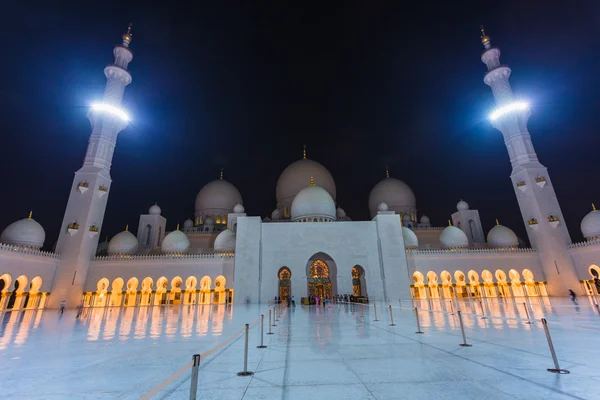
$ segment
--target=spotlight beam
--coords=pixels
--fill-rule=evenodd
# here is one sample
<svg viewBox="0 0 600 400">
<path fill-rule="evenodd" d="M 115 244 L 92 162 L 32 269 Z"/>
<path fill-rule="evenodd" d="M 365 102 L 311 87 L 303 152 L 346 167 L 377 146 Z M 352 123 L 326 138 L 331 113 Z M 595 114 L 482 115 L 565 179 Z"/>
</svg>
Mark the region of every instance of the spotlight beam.
<svg viewBox="0 0 600 400">
<path fill-rule="evenodd" d="M 123 120 L 123 121 L 127 122 L 131 121 L 127 113 L 121 109 L 112 105 L 104 103 L 94 103 L 91 108 L 95 111 L 102 112 L 106 112 L 113 115 L 117 116 Z"/>
<path fill-rule="evenodd" d="M 495 110 L 490 114 L 489 118 L 493 121 L 501 117 L 506 114 L 517 111 L 525 110 L 529 108 L 529 104 L 526 102 L 514 102 L 499 108 Z"/>
</svg>

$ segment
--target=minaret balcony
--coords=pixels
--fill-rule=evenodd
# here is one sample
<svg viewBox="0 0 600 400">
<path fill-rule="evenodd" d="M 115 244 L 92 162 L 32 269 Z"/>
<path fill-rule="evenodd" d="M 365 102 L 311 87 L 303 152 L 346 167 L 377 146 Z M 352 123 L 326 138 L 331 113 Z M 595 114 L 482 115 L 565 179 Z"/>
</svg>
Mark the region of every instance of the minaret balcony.
<svg viewBox="0 0 600 400">
<path fill-rule="evenodd" d="M 524 192 L 527 190 L 527 185 L 525 181 L 520 181 L 516 183 L 516 187 L 521 191 Z"/>
<path fill-rule="evenodd" d="M 98 191 L 99 197 L 102 197 L 108 193 L 108 186 L 100 185 L 99 184 Z"/>
<path fill-rule="evenodd" d="M 547 183 L 546 178 L 544 177 L 538 177 L 534 180 L 536 181 L 536 185 L 543 189 Z"/>
<path fill-rule="evenodd" d="M 77 222 L 73 222 L 73 223 L 68 224 L 67 229 L 67 233 L 71 236 L 75 235 L 78 231 L 79 229 L 79 225 Z"/>
<path fill-rule="evenodd" d="M 538 228 L 538 222 L 536 218 L 530 218 L 527 222 L 530 228 L 534 230 L 537 230 Z"/>
<path fill-rule="evenodd" d="M 83 181 L 78 183 L 77 190 L 82 194 L 86 192 L 89 188 L 89 184 L 87 181 Z"/>
<path fill-rule="evenodd" d="M 96 225 L 91 225 L 89 228 L 89 237 L 92 238 L 98 235 L 99 233 L 99 227 L 95 226 Z"/>
<path fill-rule="evenodd" d="M 548 221 L 550 225 L 554 228 L 555 228 L 559 225 L 560 221 L 558 217 L 551 214 L 551 215 L 548 216 Z"/>
</svg>

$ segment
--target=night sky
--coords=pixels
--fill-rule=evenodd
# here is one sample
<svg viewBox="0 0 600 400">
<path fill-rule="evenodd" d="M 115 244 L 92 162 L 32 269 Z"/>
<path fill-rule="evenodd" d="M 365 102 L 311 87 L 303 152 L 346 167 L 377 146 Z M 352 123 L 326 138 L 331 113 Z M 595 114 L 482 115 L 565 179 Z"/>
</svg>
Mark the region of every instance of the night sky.
<svg viewBox="0 0 600 400">
<path fill-rule="evenodd" d="M 3 171 L 0 229 L 32 211 L 46 231 L 45 248 L 51 249 L 57 238 L 74 172 L 81 167 L 91 129 L 85 115 L 91 102 L 102 97 L 105 81 L 102 68 L 113 60 L 111 52 L 130 20 L 133 24 L 132 84 L 125 91 L 124 105 L 134 122 L 119 135 L 111 172 L 113 183 L 101 235 L 113 236 L 129 224 L 136 230 L 139 216 L 157 201 L 167 219 L 167 230 L 193 215 L 195 194 L 224 168 L 225 179 L 240 189 L 248 215 L 268 216 L 276 206 L 275 189 L 278 177 L 286 166 L 302 157 L 302 144 L 308 144 L 308 156 L 327 167 L 336 181 L 338 203 L 353 220 L 368 220 L 368 192 L 385 174 L 386 163 L 392 176 L 407 182 L 416 193 L 418 213 L 430 216 L 434 225 L 443 227 L 461 197 L 479 211 L 486 233 L 497 219 L 527 238 L 509 176 L 511 168 L 502 137 L 486 119 L 494 104 L 491 90 L 481 81 L 486 70 L 482 62 L 479 25 L 484 23 L 493 43 L 502 50 L 502 61 L 513 68 L 511 80 L 515 94 L 533 104 L 529 127 L 540 161 L 548 168 L 574 242 L 582 239 L 578 225 L 594 201 L 600 203 L 598 122 L 600 83 L 600 3 L 591 1 L 533 1 L 511 0 L 483 2 L 404 2 L 358 1 L 209 2 L 195 6 L 167 1 L 162 7 L 124 2 L 11 2 L 3 5 L 0 28 L 3 37 L 0 92 L 0 165 Z"/>
</svg>

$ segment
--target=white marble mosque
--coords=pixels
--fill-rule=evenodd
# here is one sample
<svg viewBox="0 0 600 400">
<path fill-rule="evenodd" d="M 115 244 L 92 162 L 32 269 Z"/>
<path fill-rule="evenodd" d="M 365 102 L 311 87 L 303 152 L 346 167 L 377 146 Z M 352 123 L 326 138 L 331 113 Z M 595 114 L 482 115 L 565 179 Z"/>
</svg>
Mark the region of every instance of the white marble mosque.
<svg viewBox="0 0 600 400">
<path fill-rule="evenodd" d="M 170 222 L 171 232 L 157 204 L 140 217 L 136 233 L 127 229 L 105 242 L 98 241 L 112 185 L 110 168 L 118 133 L 128 125 L 128 116 L 120 106 L 126 86 L 132 81 L 127 66 L 132 59 L 130 30 L 114 49 L 114 62 L 104 69 L 107 81 L 103 103 L 95 104 L 87 115 L 93 128 L 82 168 L 75 172 L 55 252 L 41 251 L 46 234 L 31 214 L 5 228 L 0 239 L 0 310 L 57 307 L 65 300 L 69 307 L 139 306 L 181 304 L 264 303 L 275 297 L 333 296 L 343 294 L 374 298 L 433 298 L 549 296 L 567 296 L 570 288 L 581 295 L 595 295 L 600 287 L 600 212 L 594 208 L 580 221 L 585 243 L 572 243 L 547 169 L 539 162 L 526 126 L 530 112 L 527 104 L 516 102 L 509 81 L 511 69 L 500 63 L 500 50 L 492 46 L 489 38 L 482 30 L 482 61 L 488 68 L 483 82 L 491 87 L 498 108 L 491 116 L 492 123 L 503 135 L 512 167 L 511 181 L 532 248 L 526 247 L 510 228 L 497 223 L 486 234 L 478 212 L 462 199 L 448 221 L 435 225 L 417 206 L 416 197 L 411 188 L 388 173 L 380 182 L 375 182 L 368 201 L 371 220 L 353 221 L 336 202 L 336 181 L 323 165 L 305 155 L 282 171 L 276 187 L 276 206 L 269 219 L 247 214 L 239 190 L 222 177 L 206 184 L 196 196 L 194 219 Z"/>
</svg>

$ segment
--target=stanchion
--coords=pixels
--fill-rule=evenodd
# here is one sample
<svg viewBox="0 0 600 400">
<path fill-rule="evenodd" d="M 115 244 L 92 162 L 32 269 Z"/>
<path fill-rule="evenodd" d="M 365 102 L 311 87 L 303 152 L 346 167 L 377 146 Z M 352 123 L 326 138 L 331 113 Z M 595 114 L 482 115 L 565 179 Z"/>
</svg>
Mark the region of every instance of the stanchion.
<svg viewBox="0 0 600 400">
<path fill-rule="evenodd" d="M 280 309 L 280 304 L 277 304 L 274 311 L 275 313 L 275 321 L 279 321 Z"/>
<path fill-rule="evenodd" d="M 190 396 L 189 397 L 190 400 L 196 400 L 197 396 L 198 373 L 200 362 L 200 354 L 194 354 L 193 357 L 193 364 L 191 374 Z"/>
<path fill-rule="evenodd" d="M 524 301 L 523 305 L 526 313 L 527 319 L 526 324 L 532 324 L 532 322 L 531 322 L 529 313 L 528 308 L 526 303 Z"/>
<path fill-rule="evenodd" d="M 428 298 L 429 312 L 433 312 L 433 306 L 432 299 L 430 298 Z"/>
<path fill-rule="evenodd" d="M 399 308 L 402 309 L 402 306 L 401 299 L 399 299 Z"/>
<path fill-rule="evenodd" d="M 376 302 L 374 302 L 374 321 L 379 321 L 377 317 Z"/>
<path fill-rule="evenodd" d="M 277 306 L 275 306 L 275 308 L 273 310 L 273 322 L 272 326 L 277 326 L 276 321 L 277 321 L 276 316 L 276 312 Z"/>
<path fill-rule="evenodd" d="M 570 371 L 560 368 L 551 337 L 547 326 L 547 322 L 545 318 L 542 318 L 541 321 L 543 325 L 545 333 L 548 343 L 553 360 L 555 368 L 548 368 L 547 371 L 550 372 L 560 374 L 569 374 Z"/>
<path fill-rule="evenodd" d="M 480 305 L 482 314 L 483 316 L 482 315 L 481 319 L 487 319 L 485 312 L 485 310 L 483 304 L 481 300 L 479 300 Z"/>
<path fill-rule="evenodd" d="M 248 355 L 249 333 L 249 324 L 245 324 L 245 339 L 244 360 L 244 370 L 240 372 L 237 373 L 238 376 L 248 376 L 253 375 L 253 372 L 249 371 L 248 370 L 247 366 L 248 360 Z"/>
<path fill-rule="evenodd" d="M 414 333 L 418 334 L 422 334 L 425 333 L 421 331 L 420 322 L 419 320 L 418 309 L 417 307 L 414 308 L 416 320 L 418 330 Z"/>
<path fill-rule="evenodd" d="M 461 311 L 457 311 L 459 319 L 461 331 L 463 339 L 463 343 L 459 344 L 460 346 L 465 347 L 472 347 L 472 345 L 467 343 L 465 334 Z"/>
<path fill-rule="evenodd" d="M 270 335 L 274 334 L 273 333 L 271 329 L 272 324 L 271 323 L 271 310 L 269 310 L 269 332 L 266 334 Z"/>
<path fill-rule="evenodd" d="M 595 305 L 595 306 L 599 316 L 600 316 L 600 306 L 597 302 Z"/>
<path fill-rule="evenodd" d="M 258 348 L 265 348 L 268 346 L 264 345 L 263 338 L 264 340 L 264 314 L 261 314 L 261 327 L 260 331 L 261 338 L 261 342 L 259 346 L 256 347 Z"/>
<path fill-rule="evenodd" d="M 393 317 L 392 306 L 390 305 L 389 304 L 390 320 L 391 322 L 389 326 L 394 326 L 397 324 L 394 324 Z"/>
<path fill-rule="evenodd" d="M 450 305 L 450 315 L 455 315 L 455 313 L 453 307 L 453 303 L 452 299 L 449 299 Z"/>
</svg>

